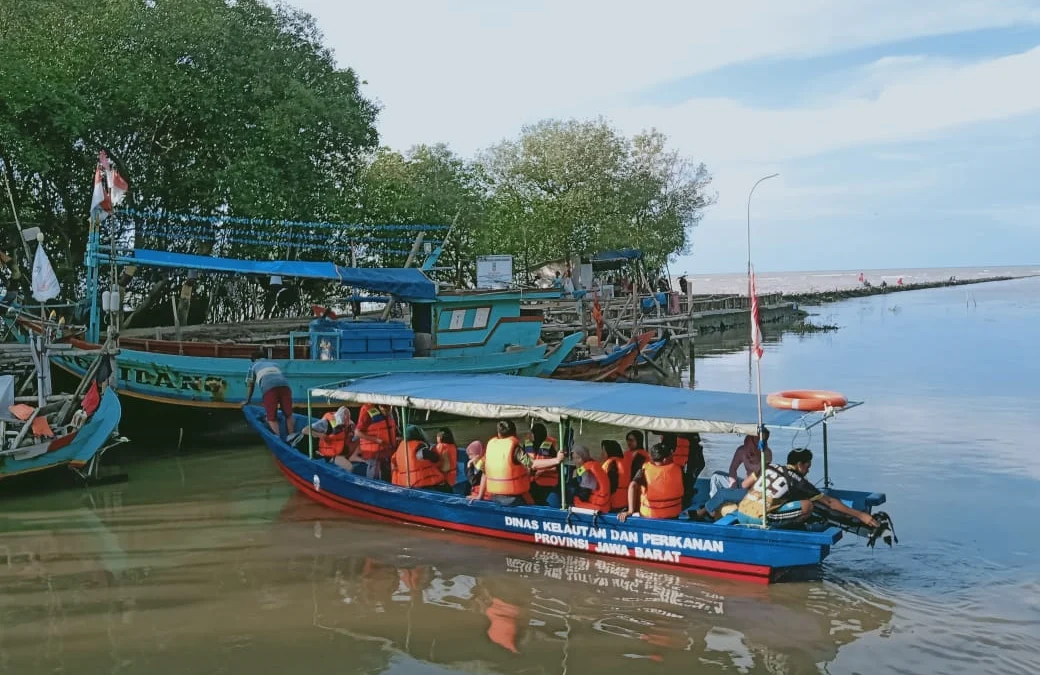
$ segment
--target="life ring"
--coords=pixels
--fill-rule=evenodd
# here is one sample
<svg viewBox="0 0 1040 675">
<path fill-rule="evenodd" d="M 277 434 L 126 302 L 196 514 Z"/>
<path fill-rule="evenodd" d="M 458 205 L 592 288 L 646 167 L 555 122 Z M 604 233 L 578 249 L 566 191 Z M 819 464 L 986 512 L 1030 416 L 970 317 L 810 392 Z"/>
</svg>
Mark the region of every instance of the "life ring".
<svg viewBox="0 0 1040 675">
<path fill-rule="evenodd" d="M 838 392 L 818 390 L 789 390 L 767 395 L 767 404 L 773 408 L 812 412 L 824 410 L 826 407 L 841 408 L 848 404 L 848 398 Z"/>
</svg>

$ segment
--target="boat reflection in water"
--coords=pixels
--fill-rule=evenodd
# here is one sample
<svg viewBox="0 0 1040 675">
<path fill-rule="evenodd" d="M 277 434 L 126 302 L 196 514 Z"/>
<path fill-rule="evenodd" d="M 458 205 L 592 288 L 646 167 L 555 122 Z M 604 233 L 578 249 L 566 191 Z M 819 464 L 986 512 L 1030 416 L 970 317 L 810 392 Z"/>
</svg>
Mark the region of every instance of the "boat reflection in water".
<svg viewBox="0 0 1040 675">
<path fill-rule="evenodd" d="M 702 672 L 810 673 L 834 659 L 840 647 L 889 624 L 893 612 L 887 601 L 829 581 L 767 587 L 693 577 L 603 558 L 417 529 L 385 526 L 338 516 L 270 480 L 267 461 L 209 456 L 203 461 L 154 463 L 164 475 L 118 487 L 19 502 L 18 519 L 0 518 L 0 673 L 84 672 L 145 673 L 151 675 L 223 673 L 486 672 L 591 673 L 659 669 L 661 663 Z"/>
</svg>

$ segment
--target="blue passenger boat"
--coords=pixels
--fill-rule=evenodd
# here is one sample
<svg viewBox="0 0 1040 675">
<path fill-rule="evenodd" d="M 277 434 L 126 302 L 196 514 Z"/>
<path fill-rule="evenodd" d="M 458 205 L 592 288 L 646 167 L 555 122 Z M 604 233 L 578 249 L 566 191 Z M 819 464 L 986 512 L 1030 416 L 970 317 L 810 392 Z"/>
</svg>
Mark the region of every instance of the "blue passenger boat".
<svg viewBox="0 0 1040 675">
<path fill-rule="evenodd" d="M 277 466 L 302 493 L 327 507 L 397 523 L 404 522 L 449 530 L 641 561 L 695 572 L 767 583 L 778 579 L 791 570 L 819 566 L 842 535 L 841 528 L 826 526 L 817 531 L 768 529 L 740 524 L 731 516 L 712 523 L 693 522 L 684 516 L 674 520 L 655 520 L 632 517 L 622 524 L 617 517 L 574 508 L 564 510 L 541 506 L 501 507 L 493 502 L 400 487 L 362 477 L 315 457 L 313 448 L 295 449 L 269 430 L 258 407 L 245 409 L 247 421 L 273 453 Z M 469 418 L 498 419 L 533 418 L 560 425 L 560 438 L 567 438 L 566 425 L 584 421 L 662 433 L 755 434 L 757 427 L 759 399 L 754 395 L 690 390 L 650 385 L 558 381 L 549 386 L 542 380 L 501 375 L 389 375 L 362 378 L 311 391 L 308 403 L 345 404 L 375 403 L 398 407 L 406 423 L 410 408 Z M 829 408 L 819 414 L 766 408 L 764 422 L 768 428 L 802 431 L 828 422 L 839 411 Z M 883 493 L 827 489 L 827 493 L 865 512 L 886 501 Z M 708 492 L 706 479 L 697 484 L 701 502 Z M 297 415 L 296 426 L 301 429 L 308 419 Z M 828 466 L 826 442 L 823 450 L 825 474 Z"/>
</svg>

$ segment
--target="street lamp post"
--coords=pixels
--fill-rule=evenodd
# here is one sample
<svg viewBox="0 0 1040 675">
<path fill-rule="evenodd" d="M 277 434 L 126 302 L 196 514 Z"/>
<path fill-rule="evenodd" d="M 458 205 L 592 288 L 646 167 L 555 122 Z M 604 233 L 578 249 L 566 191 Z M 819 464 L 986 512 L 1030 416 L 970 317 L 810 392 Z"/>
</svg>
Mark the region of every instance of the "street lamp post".
<svg viewBox="0 0 1040 675">
<path fill-rule="evenodd" d="M 750 214 L 751 199 L 755 190 L 759 184 L 767 180 L 779 176 L 778 172 L 763 177 L 756 181 L 749 192 L 747 204 L 747 265 L 748 287 L 748 297 L 749 307 L 752 300 L 751 297 L 751 237 Z M 752 356 L 753 346 L 749 340 L 748 357 L 749 379 L 749 391 L 752 391 Z"/>
</svg>

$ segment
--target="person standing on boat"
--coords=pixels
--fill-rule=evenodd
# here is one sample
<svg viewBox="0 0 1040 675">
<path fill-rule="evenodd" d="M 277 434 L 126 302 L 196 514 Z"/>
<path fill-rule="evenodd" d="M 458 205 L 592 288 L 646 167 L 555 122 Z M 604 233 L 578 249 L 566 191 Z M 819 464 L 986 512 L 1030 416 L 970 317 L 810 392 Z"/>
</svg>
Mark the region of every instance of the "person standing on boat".
<svg viewBox="0 0 1040 675">
<path fill-rule="evenodd" d="M 618 522 L 624 522 L 628 516 L 638 513 L 641 517 L 659 519 L 677 518 L 682 511 L 684 487 L 682 470 L 670 460 L 672 449 L 661 442 L 653 446 L 650 451 L 650 459 L 633 478 L 629 486 L 627 509 L 618 514 Z"/>
<path fill-rule="evenodd" d="M 603 463 L 603 468 L 607 475 L 611 492 L 611 511 L 625 510 L 628 503 L 628 487 L 631 478 L 620 444 L 612 439 L 604 439 L 601 444 L 605 459 Z"/>
<path fill-rule="evenodd" d="M 421 428 L 414 425 L 408 425 L 404 437 L 390 461 L 391 465 L 392 483 L 399 486 L 420 489 L 429 489 L 444 492 L 451 491 L 440 468 L 440 457 L 428 444 Z"/>
<path fill-rule="evenodd" d="M 804 522 L 812 513 L 815 504 L 819 504 L 829 509 L 856 519 L 868 527 L 876 528 L 878 524 L 870 514 L 848 507 L 838 499 L 821 493 L 806 477 L 810 471 L 813 457 L 811 450 L 803 448 L 793 450 L 788 454 L 786 466 L 768 464 L 766 470 L 766 493 L 767 523 L 776 526 L 794 525 Z M 744 520 L 761 521 L 763 481 L 754 474 L 745 479 L 744 484 L 748 489 L 746 495 L 740 502 L 738 509 Z M 792 503 L 797 503 L 800 508 L 781 508 Z"/>
<path fill-rule="evenodd" d="M 611 509 L 611 492 L 609 478 L 601 465 L 593 459 L 588 449 L 582 445 L 575 445 L 572 449 L 572 456 L 578 461 L 578 468 L 571 485 L 572 503 L 574 507 L 592 510 L 601 513 L 609 513 Z"/>
<path fill-rule="evenodd" d="M 280 427 L 277 415 L 279 406 L 285 418 L 288 439 L 295 436 L 295 430 L 291 389 L 287 379 L 276 364 L 266 358 L 263 349 L 253 353 L 251 366 L 246 378 L 247 393 L 244 405 L 249 405 L 255 388 L 259 389 L 268 424 L 273 432 L 280 437 Z"/>
<path fill-rule="evenodd" d="M 359 441 L 359 457 L 367 466 L 366 477 L 374 479 L 385 480 L 388 473 L 390 456 L 397 444 L 398 432 L 391 408 L 387 405 L 378 405 L 364 404 L 360 411 L 355 433 Z"/>
<path fill-rule="evenodd" d="M 558 452 L 557 439 L 548 435 L 545 425 L 537 421 L 532 426 L 524 445 L 525 452 L 534 460 L 555 457 Z M 558 494 L 560 474 L 558 469 L 554 467 L 535 471 L 531 487 L 531 495 L 536 504 L 544 505 L 550 495 Z"/>
<path fill-rule="evenodd" d="M 354 426 L 349 409 L 342 405 L 334 412 L 327 412 L 317 421 L 301 430 L 301 434 L 294 440 L 298 443 L 304 436 L 312 436 L 318 440 L 318 454 L 326 460 L 349 471 L 353 468 L 349 458 L 356 449 L 357 444 L 354 438 Z"/>
<path fill-rule="evenodd" d="M 557 467 L 563 462 L 564 453 L 560 450 L 555 457 L 550 459 L 532 459 L 524 449 L 517 437 L 516 425 L 510 420 L 500 420 L 497 424 L 497 436 L 488 442 L 485 452 L 484 471 L 476 499 L 483 499 L 486 495 L 501 506 L 513 506 L 534 504 L 530 493 L 532 472 L 540 469 Z"/>
<path fill-rule="evenodd" d="M 627 465 L 628 475 L 634 476 L 650 458 L 648 453 L 644 448 L 644 436 L 642 432 L 637 430 L 631 430 L 626 435 L 626 450 L 624 454 L 624 459 Z"/>
</svg>

